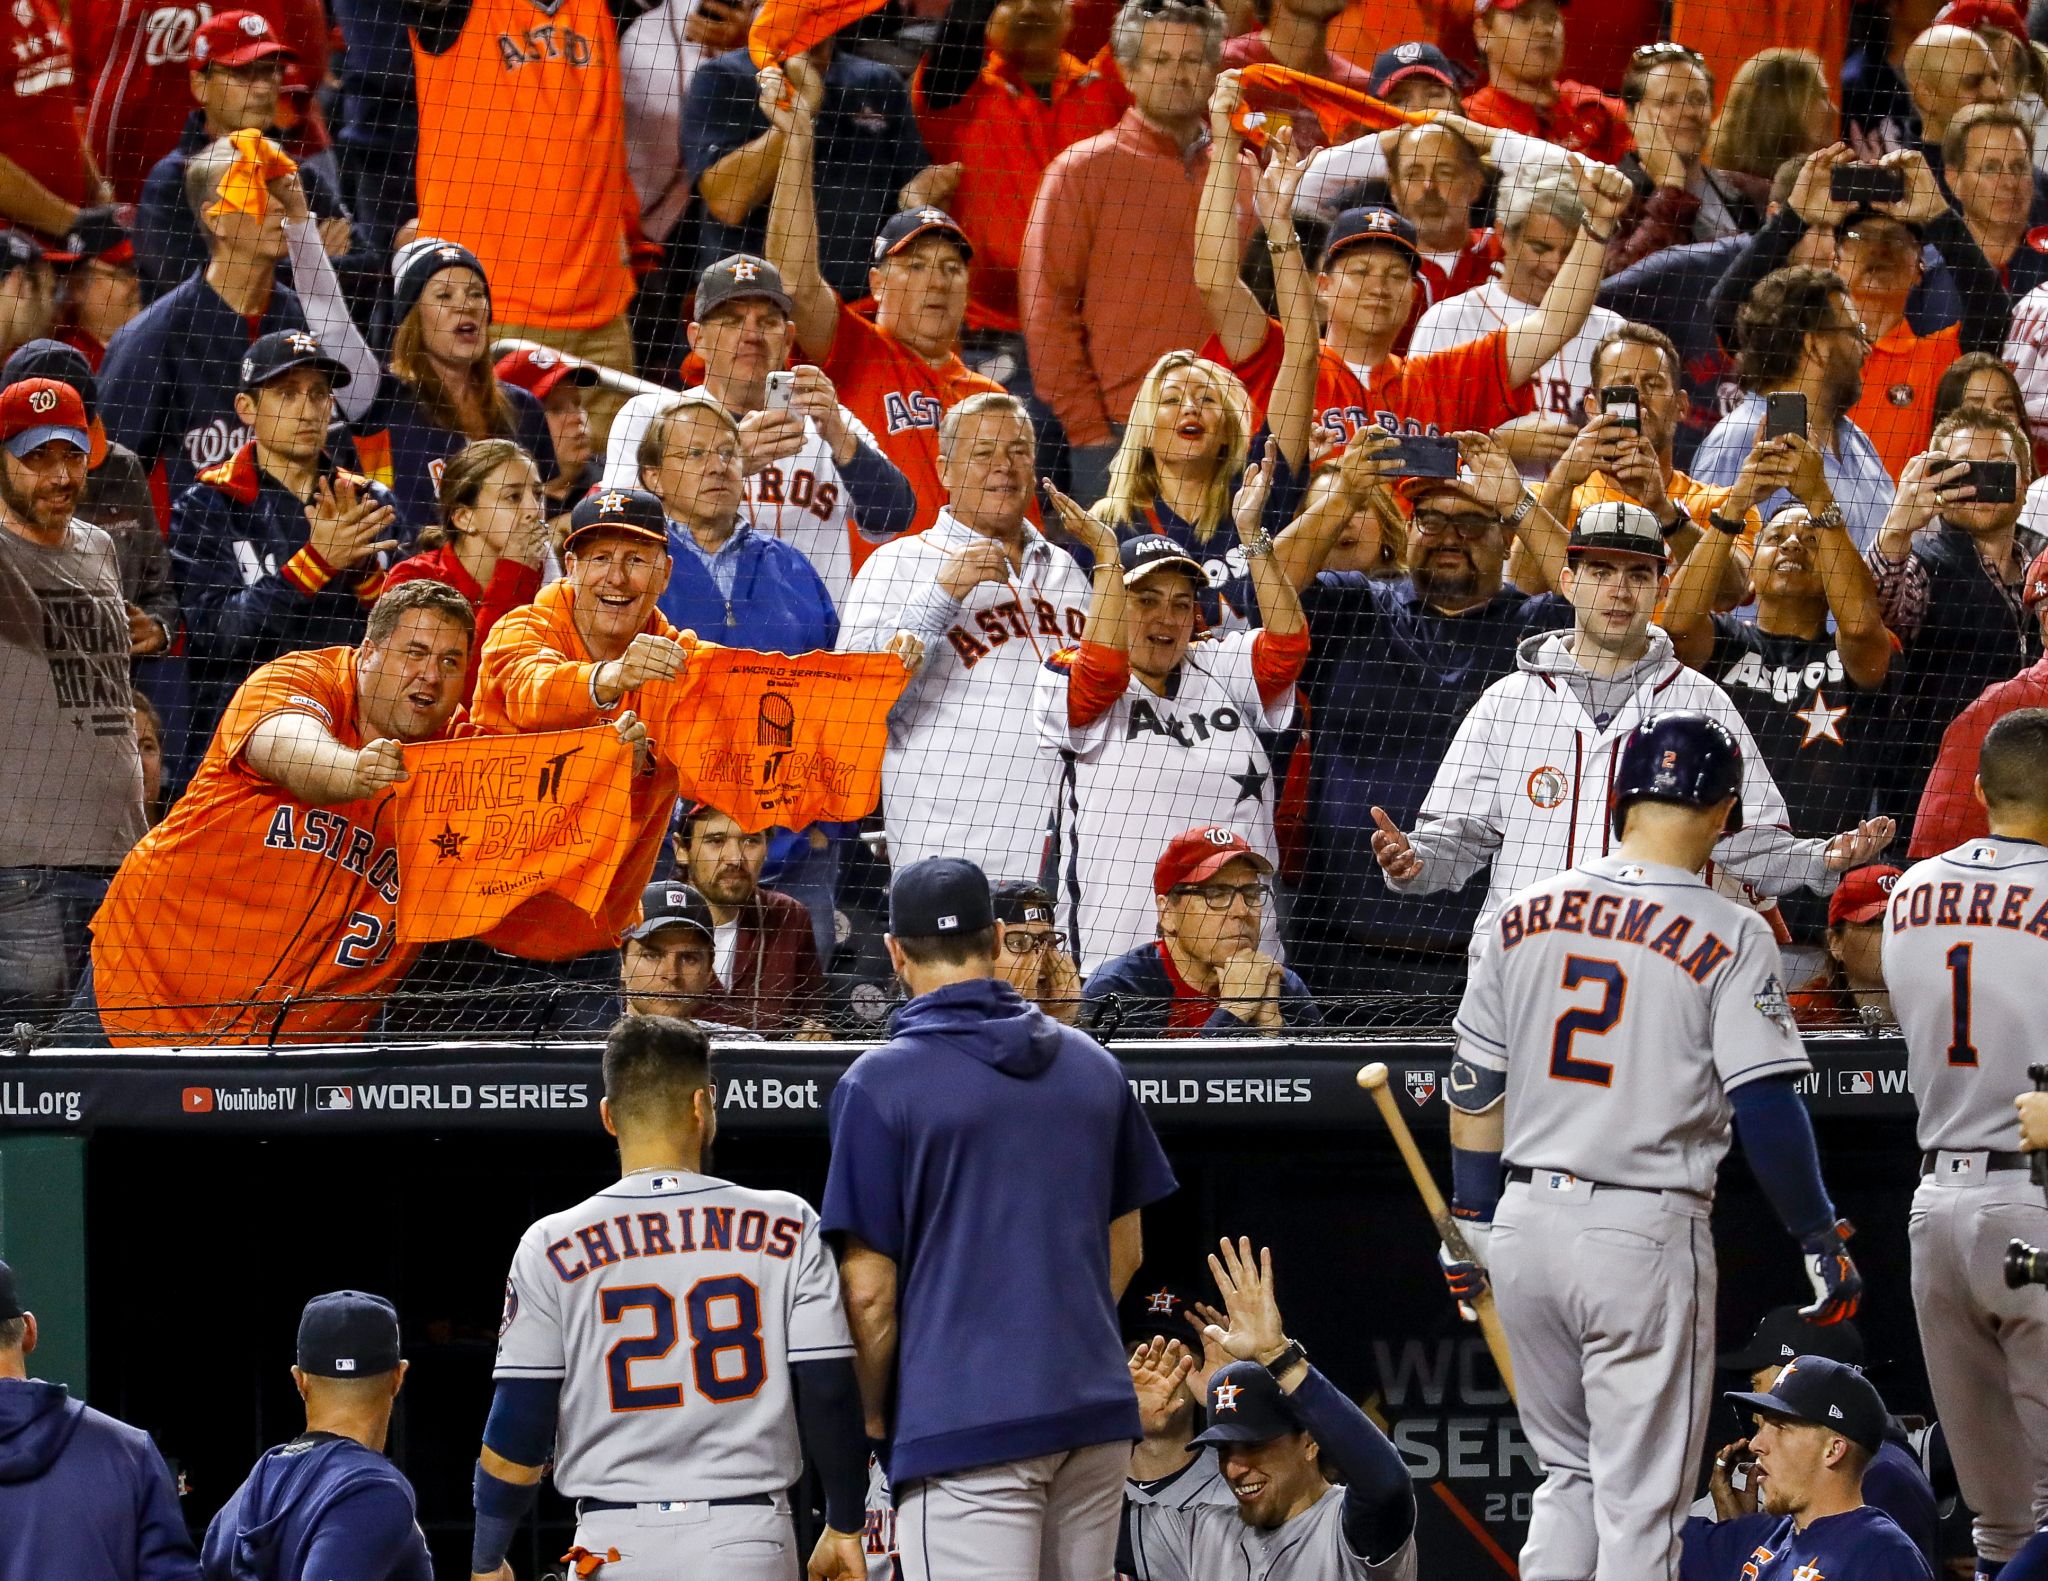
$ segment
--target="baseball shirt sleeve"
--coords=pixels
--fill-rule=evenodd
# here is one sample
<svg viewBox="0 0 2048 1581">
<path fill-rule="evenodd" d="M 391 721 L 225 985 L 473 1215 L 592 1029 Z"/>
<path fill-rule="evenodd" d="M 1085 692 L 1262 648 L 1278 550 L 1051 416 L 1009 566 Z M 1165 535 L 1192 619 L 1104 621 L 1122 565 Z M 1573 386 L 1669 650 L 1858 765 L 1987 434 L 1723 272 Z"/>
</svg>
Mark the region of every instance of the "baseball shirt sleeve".
<svg viewBox="0 0 2048 1581">
<path fill-rule="evenodd" d="M 1776 896 L 1802 888 L 1824 895 L 1833 891 L 1840 878 L 1825 866 L 1825 839 L 1800 839 L 1789 829 L 1790 815 L 1782 794 L 1746 722 L 1727 697 L 1716 689 L 1706 711 L 1726 726 L 1735 737 L 1743 760 L 1742 829 L 1717 842 L 1713 860 L 1761 895 Z"/>
<path fill-rule="evenodd" d="M 826 1234 L 850 1234 L 891 1260 L 900 1260 L 905 1236 L 905 1208 L 902 1183 L 903 1155 L 900 1140 L 853 1077 L 843 1077 L 833 1091 L 829 1114 L 831 1154 L 821 1216 L 822 1228 Z"/>
<path fill-rule="evenodd" d="M 391 1482 L 377 1482 L 347 1494 L 325 1510 L 307 1548 L 299 1574 L 325 1581 L 382 1581 L 406 1573 L 400 1568 L 409 1554 L 417 1553 L 420 1542 L 414 1508 L 403 1489 Z"/>
<path fill-rule="evenodd" d="M 527 1231 L 515 1253 L 507 1283 L 504 1312 L 493 1374 L 494 1378 L 560 1378 L 566 1375 L 565 1346 L 557 1295 L 558 1282 L 548 1266 L 543 1227 L 537 1225 Z"/>
<path fill-rule="evenodd" d="M 823 1360 L 854 1355 L 855 1347 L 842 1302 L 838 1267 L 823 1239 L 819 1219 L 806 1208 L 797 1251 L 797 1267 L 789 1288 L 788 1353 L 793 1362 Z"/>
<path fill-rule="evenodd" d="M 1779 952 L 1768 926 L 1757 913 L 1745 911 L 1734 944 L 1735 953 L 1713 987 L 1710 1003 L 1714 1063 L 1724 1089 L 1730 1091 L 1762 1077 L 1806 1074 L 1812 1065 L 1797 1033 L 1787 994 L 1779 977 Z"/>
<path fill-rule="evenodd" d="M 1505 1071 L 1508 1067 L 1507 1020 L 1501 981 L 1501 958 L 1496 924 L 1488 923 L 1481 938 L 1453 1024 L 1458 1039 L 1457 1058 L 1489 1071 Z M 1458 1108 L 1455 1089 L 1447 1089 L 1446 1099 Z"/>
<path fill-rule="evenodd" d="M 1422 870 L 1409 880 L 1398 880 L 1381 870 L 1386 884 L 1397 893 L 1418 894 L 1458 888 L 1490 861 L 1503 844 L 1503 833 L 1496 817 L 1501 765 L 1493 740 L 1493 715 L 1490 697 L 1483 696 L 1462 721 L 1425 798 L 1409 840 L 1415 854 L 1423 861 Z"/>
<path fill-rule="evenodd" d="M 1261 695 L 1255 671 L 1256 647 L 1260 632 L 1240 631 L 1227 634 L 1214 642 L 1215 658 L 1233 701 L 1258 721 L 1262 730 L 1282 730 L 1293 722 L 1296 693 L 1292 685 L 1287 686 L 1275 703 L 1269 706 Z"/>
</svg>

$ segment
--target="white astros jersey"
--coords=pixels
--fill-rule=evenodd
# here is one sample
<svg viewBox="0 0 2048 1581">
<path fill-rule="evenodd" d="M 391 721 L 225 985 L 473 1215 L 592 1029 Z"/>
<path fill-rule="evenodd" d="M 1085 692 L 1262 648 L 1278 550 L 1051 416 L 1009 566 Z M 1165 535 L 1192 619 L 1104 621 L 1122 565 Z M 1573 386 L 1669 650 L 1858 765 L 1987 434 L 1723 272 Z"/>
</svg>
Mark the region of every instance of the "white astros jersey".
<svg viewBox="0 0 2048 1581">
<path fill-rule="evenodd" d="M 1413 1581 L 1417 1574 L 1416 1544 L 1412 1535 L 1390 1556 L 1378 1564 L 1352 1552 L 1342 1528 L 1344 1487 L 1332 1486 L 1315 1504 L 1278 1527 L 1263 1531 L 1245 1522 L 1234 1507 L 1205 1503 L 1183 1508 L 1155 1504 L 1129 1506 L 1131 1546 L 1137 1581 L 1222 1581 L 1226 1578 L 1257 1577 L 1264 1581 Z"/>
<path fill-rule="evenodd" d="M 2048 979 L 2048 849 L 2030 842 L 1986 836 L 1914 865 L 1895 881 L 1887 907 L 1882 962 L 1893 1010 L 1908 1043 L 1910 1084 L 1918 1105 L 1918 1144 L 1925 1151 L 2018 1151 L 2021 1138 L 2014 1098 L 2032 1087 L 2025 1068 L 2045 1056 L 2038 1004 L 2042 982 Z"/>
<path fill-rule="evenodd" d="M 1092 724 L 1076 728 L 1068 716 L 1070 649 L 1049 658 L 1037 680 L 1036 709 L 1039 738 L 1048 755 L 1067 753 L 1056 804 L 1062 904 L 1083 973 L 1158 936 L 1152 870 L 1164 845 L 1184 829 L 1208 825 L 1230 827 L 1277 868 L 1279 856 L 1272 815 L 1278 787 L 1257 731 L 1283 729 L 1294 716 L 1294 689 L 1271 709 L 1262 704 L 1253 674 L 1254 632 L 1235 632 L 1191 644 L 1168 696 L 1156 695 L 1134 674 L 1120 698 Z M 1265 909 L 1263 948 L 1280 959 L 1274 907 Z"/>
<path fill-rule="evenodd" d="M 786 1490 L 801 1473 L 790 1365 L 853 1354 L 834 1260 L 821 1239 L 816 1211 L 793 1194 L 750 1190 L 707 1175 L 640 1170 L 575 1207 L 531 1225 L 514 1255 L 494 1377 L 561 1380 L 554 1481 L 563 1496 L 635 1503 L 729 1497 Z"/>
<path fill-rule="evenodd" d="M 1053 798 L 1056 760 L 1039 747 L 1033 712 L 1034 689 L 1043 659 L 1082 635 L 1090 591 L 1088 578 L 1073 558 L 1026 523 L 1023 565 L 1006 583 L 981 583 L 962 601 L 953 601 L 936 584 L 949 556 L 986 540 L 944 511 L 926 532 L 884 543 L 862 566 L 842 613 L 840 652 L 878 651 L 899 629 L 913 632 L 924 644 L 924 663 L 891 712 L 883 766 L 883 809 L 891 866 L 898 871 L 929 855 L 973 859 L 992 881 L 1039 878 Z"/>
<path fill-rule="evenodd" d="M 1611 1185 L 1709 1194 L 1732 1133 L 1729 1091 L 1763 1076 L 1803 1074 L 1811 1068 L 1778 976 L 1779 954 L 1769 927 L 1757 913 L 1712 891 L 1700 878 L 1673 867 L 1642 865 L 1618 854 L 1600 857 L 1522 890 L 1508 900 L 1483 935 L 1456 1021 L 1460 1057 L 1484 1069 L 1506 1072 L 1504 1160 L 1511 1166 L 1567 1172 Z"/>
<path fill-rule="evenodd" d="M 853 581 L 851 501 L 830 450 L 813 420 L 806 418 L 804 447 L 792 456 L 768 465 L 743 479 L 743 513 L 758 533 L 788 542 L 807 558 L 820 575 L 837 609 L 844 607 Z M 881 454 L 881 447 L 853 414 L 842 406 L 839 416 L 860 441 Z"/>
</svg>

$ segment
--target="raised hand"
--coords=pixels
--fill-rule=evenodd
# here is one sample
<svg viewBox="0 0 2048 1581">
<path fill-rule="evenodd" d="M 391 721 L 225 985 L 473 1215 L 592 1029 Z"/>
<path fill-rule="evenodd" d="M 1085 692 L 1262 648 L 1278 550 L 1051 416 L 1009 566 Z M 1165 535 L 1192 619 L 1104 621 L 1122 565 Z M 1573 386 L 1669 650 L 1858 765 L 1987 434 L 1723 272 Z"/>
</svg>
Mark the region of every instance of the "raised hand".
<svg viewBox="0 0 2048 1581">
<path fill-rule="evenodd" d="M 306 506 L 310 547 L 335 570 L 351 568 L 397 547 L 397 537 L 383 536 L 395 526 L 395 512 L 372 496 L 363 494 L 349 478 L 321 478 L 316 481 L 313 501 Z"/>
<path fill-rule="evenodd" d="M 1156 1336 L 1134 1350 L 1127 1363 L 1139 1407 L 1142 1433 L 1149 1438 L 1169 1429 L 1181 1406 L 1181 1389 L 1196 1367 L 1193 1359 L 1181 1342 Z"/>
<path fill-rule="evenodd" d="M 1242 85 L 1239 72 L 1234 69 L 1218 72 L 1208 103 L 1212 141 L 1219 145 L 1237 138 L 1238 134 L 1232 122 L 1232 116 L 1242 107 Z"/>
<path fill-rule="evenodd" d="M 1833 231 L 1852 211 L 1852 205 L 1832 199 L 1830 191 L 1833 170 L 1839 165 L 1858 163 L 1856 154 L 1847 144 L 1838 141 L 1809 155 L 1796 180 L 1787 204 L 1809 229 Z"/>
<path fill-rule="evenodd" d="M 1292 238 L 1296 193 L 1310 161 L 1306 156 L 1296 156 L 1292 127 L 1283 126 L 1270 137 L 1267 145 L 1268 161 L 1259 176 L 1255 188 L 1255 209 L 1267 232 L 1276 242 Z"/>
<path fill-rule="evenodd" d="M 1278 449 L 1269 437 L 1259 455 L 1247 467 L 1232 502 L 1231 513 L 1241 541 L 1248 542 L 1257 538 L 1263 530 L 1263 517 L 1266 503 L 1271 491 Z"/>
<path fill-rule="evenodd" d="M 942 590 L 955 600 L 965 599 L 974 588 L 984 583 L 1007 583 L 1012 573 L 1012 566 L 1007 552 L 1001 544 L 992 539 L 985 539 L 950 554 L 937 579 Z"/>
<path fill-rule="evenodd" d="M 1270 1249 L 1260 1248 L 1255 1259 L 1248 1237 L 1234 1243 L 1227 1237 L 1218 1242 L 1220 1254 L 1209 1254 L 1208 1265 L 1224 1302 L 1228 1328 L 1210 1324 L 1203 1332 L 1232 1358 L 1267 1361 L 1281 1352 L 1287 1343 L 1274 1291 Z"/>
<path fill-rule="evenodd" d="M 1893 818 L 1881 816 L 1861 822 L 1853 829 L 1840 833 L 1828 842 L 1825 855 L 1825 864 L 1831 872 L 1843 873 L 1870 862 L 1883 853 L 1893 840 L 1896 827 Z"/>
<path fill-rule="evenodd" d="M 1398 881 L 1406 881 L 1419 875 L 1423 867 L 1422 859 L 1416 855 L 1408 838 L 1378 806 L 1370 809 L 1378 831 L 1372 837 L 1373 854 L 1386 875 Z"/>
<path fill-rule="evenodd" d="M 1114 528 L 1093 515 L 1079 503 L 1056 488 L 1049 478 L 1041 478 L 1041 491 L 1055 511 L 1059 526 L 1091 552 L 1097 566 L 1115 563 L 1119 547 Z"/>
</svg>

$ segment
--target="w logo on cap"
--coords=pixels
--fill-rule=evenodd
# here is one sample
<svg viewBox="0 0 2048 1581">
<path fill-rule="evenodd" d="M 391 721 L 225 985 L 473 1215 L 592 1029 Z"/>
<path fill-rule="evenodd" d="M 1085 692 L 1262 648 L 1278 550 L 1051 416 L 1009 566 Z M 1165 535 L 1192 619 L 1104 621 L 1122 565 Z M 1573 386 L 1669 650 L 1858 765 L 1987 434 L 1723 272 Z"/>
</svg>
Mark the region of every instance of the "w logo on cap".
<svg viewBox="0 0 2048 1581">
<path fill-rule="evenodd" d="M 243 15 L 238 24 L 243 32 L 253 38 L 259 38 L 267 36 L 269 30 L 266 20 L 258 14 L 251 13 Z"/>
<path fill-rule="evenodd" d="M 1220 847 L 1231 846 L 1237 843 L 1237 837 L 1232 830 L 1222 828 L 1212 827 L 1204 830 L 1201 837 L 1211 844 Z"/>
<path fill-rule="evenodd" d="M 32 391 L 28 397 L 28 405 L 32 411 L 41 414 L 53 411 L 57 404 L 57 396 L 54 390 L 45 388 Z"/>
</svg>

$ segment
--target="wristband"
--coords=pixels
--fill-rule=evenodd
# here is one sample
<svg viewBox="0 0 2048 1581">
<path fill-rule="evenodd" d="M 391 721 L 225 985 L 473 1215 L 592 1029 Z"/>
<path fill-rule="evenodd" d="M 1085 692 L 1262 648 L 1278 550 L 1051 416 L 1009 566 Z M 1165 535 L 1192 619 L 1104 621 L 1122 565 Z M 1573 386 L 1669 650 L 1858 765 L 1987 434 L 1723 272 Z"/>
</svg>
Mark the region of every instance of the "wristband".
<svg viewBox="0 0 2048 1581">
<path fill-rule="evenodd" d="M 1670 501 L 1675 513 L 1675 519 L 1667 525 L 1659 523 L 1660 533 L 1664 539 L 1668 540 L 1685 528 L 1693 525 L 1690 515 L 1682 503 Z"/>
<path fill-rule="evenodd" d="M 1723 516 L 1717 511 L 1709 512 L 1708 523 L 1712 528 L 1733 537 L 1739 537 L 1744 530 L 1744 523 L 1740 521 L 1731 521 Z"/>
<path fill-rule="evenodd" d="M 1279 254 L 1287 252 L 1300 250 L 1300 243 L 1298 237 L 1290 237 L 1277 242 L 1267 236 L 1265 243 L 1269 254 Z"/>
<path fill-rule="evenodd" d="M 513 1484 L 490 1474 L 478 1460 L 473 1483 L 473 1503 L 475 1519 L 471 1565 L 473 1574 L 489 1574 L 501 1565 L 521 1522 L 537 1500 L 538 1484 Z"/>
<path fill-rule="evenodd" d="M 1268 1371 L 1276 1380 L 1297 1363 L 1306 1364 L 1307 1358 L 1304 1347 L 1297 1341 L 1289 1340 L 1281 1353 L 1265 1364 Z"/>
<path fill-rule="evenodd" d="M 1537 503 L 1536 495 L 1525 488 L 1517 505 L 1504 519 L 1505 525 L 1512 527 L 1517 526 L 1531 514 Z"/>
</svg>

